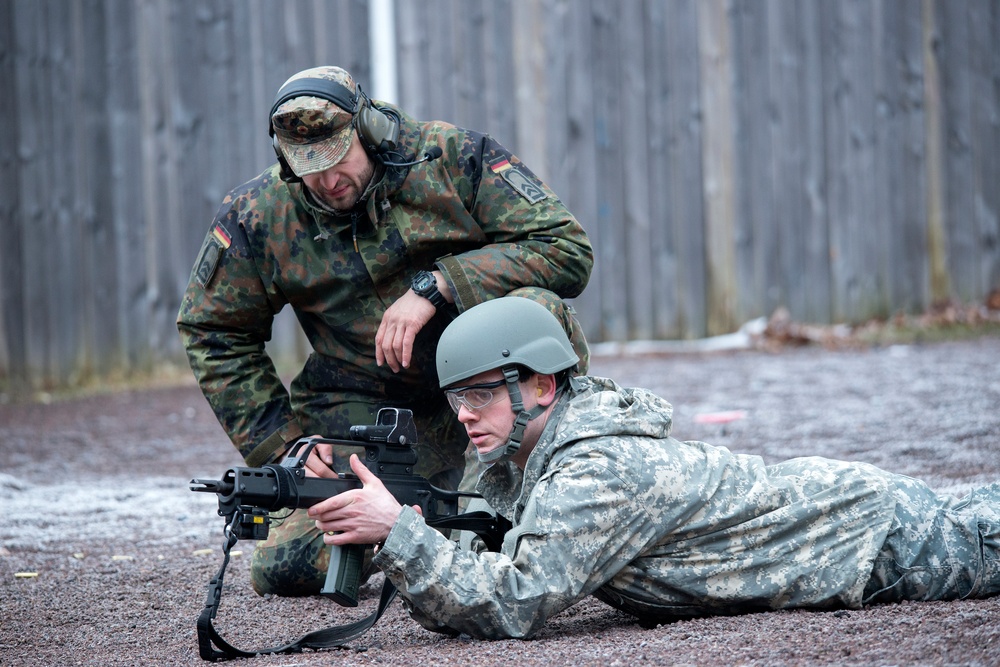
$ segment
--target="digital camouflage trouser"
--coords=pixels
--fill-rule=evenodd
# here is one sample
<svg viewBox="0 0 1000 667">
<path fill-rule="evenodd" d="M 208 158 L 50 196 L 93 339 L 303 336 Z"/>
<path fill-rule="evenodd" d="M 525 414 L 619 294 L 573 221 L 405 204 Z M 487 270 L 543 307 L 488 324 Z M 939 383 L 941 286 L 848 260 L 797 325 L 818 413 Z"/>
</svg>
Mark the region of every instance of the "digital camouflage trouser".
<svg viewBox="0 0 1000 667">
<path fill-rule="evenodd" d="M 330 547 L 323 542 L 323 535 L 303 509 L 291 512 L 284 510 L 273 513 L 268 538 L 257 545 L 251 558 L 250 578 L 255 591 L 260 595 L 269 594 L 289 596 L 318 594 L 324 584 L 329 561 Z M 465 430 L 449 407 L 442 393 L 425 402 L 429 411 L 413 412 L 418 434 L 416 474 L 427 479 L 434 486 L 449 490 L 473 491 L 479 475 L 484 468 L 469 445 Z M 581 361 L 575 372 L 585 375 L 589 367 L 589 350 L 583 333 L 570 307 L 551 292 L 537 288 L 520 288 L 510 294 L 531 298 L 543 304 L 560 319 Z M 359 402 L 338 404 L 338 408 L 302 421 L 306 430 L 313 426 L 318 434 L 347 433 L 350 425 L 375 423 L 373 406 Z M 358 449 L 334 447 L 334 470 L 350 470 L 346 458 Z M 366 568 L 373 554 L 370 549 L 366 555 Z M 298 409 L 308 412 L 311 406 L 305 405 Z"/>
<path fill-rule="evenodd" d="M 943 600 L 984 597 L 1000 593 L 1000 482 L 977 488 L 962 499 L 939 496 L 919 480 L 901 476 L 895 478 L 896 512 L 884 545 L 875 560 L 871 577 L 864 592 L 864 604 L 906 600 Z"/>
</svg>

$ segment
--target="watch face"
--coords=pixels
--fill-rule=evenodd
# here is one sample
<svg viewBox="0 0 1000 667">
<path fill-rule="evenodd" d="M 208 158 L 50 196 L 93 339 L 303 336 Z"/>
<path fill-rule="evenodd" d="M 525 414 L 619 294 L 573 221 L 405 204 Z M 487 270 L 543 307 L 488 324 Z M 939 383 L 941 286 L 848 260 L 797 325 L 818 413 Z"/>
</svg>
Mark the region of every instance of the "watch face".
<svg viewBox="0 0 1000 667">
<path fill-rule="evenodd" d="M 415 278 L 413 282 L 413 287 L 414 291 L 419 292 L 424 291 L 436 285 L 436 281 L 433 279 L 433 275 L 428 273 L 420 273 Z"/>
</svg>

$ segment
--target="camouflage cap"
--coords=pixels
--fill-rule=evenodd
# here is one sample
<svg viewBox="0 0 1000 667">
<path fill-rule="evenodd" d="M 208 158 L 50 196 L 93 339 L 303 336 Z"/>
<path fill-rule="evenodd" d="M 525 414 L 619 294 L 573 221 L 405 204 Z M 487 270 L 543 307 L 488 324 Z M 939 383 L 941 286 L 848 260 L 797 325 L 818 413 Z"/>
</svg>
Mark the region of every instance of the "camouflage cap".
<svg viewBox="0 0 1000 667">
<path fill-rule="evenodd" d="M 337 164 L 346 154 L 353 136 L 353 115 L 350 109 L 346 109 L 326 99 L 305 95 L 287 100 L 275 109 L 271 117 L 271 123 L 280 148 L 292 171 L 299 177 L 323 171 Z M 301 71 L 289 78 L 282 87 L 296 80 L 309 78 L 329 80 L 341 84 L 354 96 L 357 91 L 356 84 L 350 74 L 341 68 L 332 66 L 322 66 Z"/>
</svg>

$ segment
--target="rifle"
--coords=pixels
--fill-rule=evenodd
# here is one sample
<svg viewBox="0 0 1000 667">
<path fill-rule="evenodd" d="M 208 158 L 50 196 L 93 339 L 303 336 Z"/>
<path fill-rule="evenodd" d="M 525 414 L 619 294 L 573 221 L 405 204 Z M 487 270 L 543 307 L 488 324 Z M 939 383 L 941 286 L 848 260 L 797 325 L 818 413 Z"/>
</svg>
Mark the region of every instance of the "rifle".
<svg viewBox="0 0 1000 667">
<path fill-rule="evenodd" d="M 363 486 L 354 473 L 339 473 L 337 478 L 308 477 L 305 473 L 305 463 L 315 446 L 321 444 L 361 447 L 365 450 L 364 463 L 401 505 L 418 505 L 428 526 L 473 531 L 482 539 L 487 549 L 498 552 L 508 525 L 504 519 L 487 512 L 458 513 L 458 504 L 461 497 L 480 498 L 479 494 L 444 490 L 415 475 L 417 434 L 411 410 L 383 407 L 377 414 L 376 424 L 350 426 L 351 440 L 311 437 L 298 440 L 281 463 L 254 468 L 236 467 L 228 469 L 221 479 L 191 479 L 191 491 L 218 494 L 218 513 L 226 519 L 223 565 L 209 584 L 206 605 L 198 621 L 199 646 L 202 659 L 216 660 L 234 657 L 251 657 L 258 654 L 300 652 L 302 648 L 325 648 L 340 646 L 360 635 L 375 623 L 395 596 L 396 590 L 386 578 L 378 610 L 365 620 L 340 627 L 312 632 L 287 645 L 250 652 L 239 650 L 226 643 L 212 626 L 221 598 L 223 576 L 232 546 L 240 539 L 266 540 L 271 522 L 270 513 L 277 510 L 306 508 L 337 494 Z M 331 546 L 330 564 L 321 594 L 344 606 L 356 606 L 367 545 Z M 224 650 L 219 652 L 212 647 L 213 640 Z"/>
</svg>

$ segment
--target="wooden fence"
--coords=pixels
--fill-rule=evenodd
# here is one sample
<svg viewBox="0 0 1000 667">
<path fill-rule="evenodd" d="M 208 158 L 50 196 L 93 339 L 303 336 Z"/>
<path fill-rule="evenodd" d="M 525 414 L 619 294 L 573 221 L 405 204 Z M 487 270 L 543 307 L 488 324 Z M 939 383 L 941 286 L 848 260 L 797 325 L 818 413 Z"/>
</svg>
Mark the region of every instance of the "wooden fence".
<svg viewBox="0 0 1000 667">
<path fill-rule="evenodd" d="M 690 338 L 730 331 L 743 322 L 785 305 L 799 321 L 841 322 L 922 310 L 938 299 L 981 300 L 1000 280 L 1000 3 L 987 0 L 394 0 L 395 37 L 373 57 L 396 61 L 401 105 L 419 118 L 442 118 L 494 134 L 548 181 L 584 223 L 598 252 L 594 278 L 576 305 L 591 341 Z M 0 109 L 0 358 L 0 383 L 11 391 L 73 385 L 86 380 L 153 372 L 163 364 L 185 363 L 173 321 L 206 225 L 228 189 L 258 174 L 273 159 L 264 124 L 273 92 L 290 73 L 317 64 L 340 64 L 370 85 L 372 62 L 367 0 L 4 0 L 0 2 L 0 81 L 6 94 Z M 276 355 L 301 356 L 304 344 L 290 316 L 282 314 L 271 349 Z"/>
</svg>

